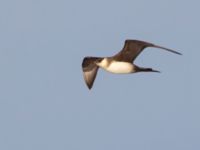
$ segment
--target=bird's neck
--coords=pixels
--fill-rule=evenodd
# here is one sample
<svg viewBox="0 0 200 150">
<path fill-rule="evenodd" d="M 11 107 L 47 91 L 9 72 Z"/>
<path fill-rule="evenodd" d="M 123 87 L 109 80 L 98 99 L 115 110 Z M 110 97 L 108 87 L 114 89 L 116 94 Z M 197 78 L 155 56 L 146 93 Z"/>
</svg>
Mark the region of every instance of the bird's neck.
<svg viewBox="0 0 200 150">
<path fill-rule="evenodd" d="M 99 67 L 106 68 L 110 65 L 110 62 L 108 58 L 105 58 L 103 59 L 99 62 L 97 64 Z"/>
</svg>

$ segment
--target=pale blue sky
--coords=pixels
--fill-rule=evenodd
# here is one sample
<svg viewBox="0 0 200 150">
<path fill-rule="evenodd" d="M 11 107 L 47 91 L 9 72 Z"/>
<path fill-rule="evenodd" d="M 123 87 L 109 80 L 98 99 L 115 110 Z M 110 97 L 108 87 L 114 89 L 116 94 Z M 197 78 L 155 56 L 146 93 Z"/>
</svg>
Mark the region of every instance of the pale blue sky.
<svg viewBox="0 0 200 150">
<path fill-rule="evenodd" d="M 199 81 L 200 71 L 199 67 L 200 19 L 200 2 L 196 0 L 169 0 L 165 1 L 157 0 L 125 0 L 121 1 L 109 0 L 96 1 L 88 0 L 82 1 L 73 0 L 0 0 L 0 150 L 129 150 L 200 150 L 200 110 Z M 138 57 L 136 64 L 140 66 L 149 67 L 160 70 L 162 74 L 150 73 L 142 73 L 127 75 L 115 75 L 99 70 L 93 89 L 89 91 L 84 82 L 81 67 L 83 56 L 107 56 L 112 55 L 119 51 L 127 38 L 132 39 L 139 39 L 155 43 L 182 52 L 183 56 L 176 55 L 159 49 L 148 48 Z"/>
</svg>

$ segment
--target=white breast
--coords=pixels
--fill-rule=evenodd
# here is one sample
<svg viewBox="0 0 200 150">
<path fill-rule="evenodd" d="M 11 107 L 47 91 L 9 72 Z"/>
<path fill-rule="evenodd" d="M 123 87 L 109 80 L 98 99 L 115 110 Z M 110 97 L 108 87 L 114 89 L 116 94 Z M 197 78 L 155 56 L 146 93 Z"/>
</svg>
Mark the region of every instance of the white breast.
<svg viewBox="0 0 200 150">
<path fill-rule="evenodd" d="M 112 73 L 125 74 L 129 73 L 133 73 L 134 71 L 134 67 L 132 63 L 125 62 L 121 62 L 113 61 L 108 67 L 104 68 L 106 70 Z"/>
</svg>

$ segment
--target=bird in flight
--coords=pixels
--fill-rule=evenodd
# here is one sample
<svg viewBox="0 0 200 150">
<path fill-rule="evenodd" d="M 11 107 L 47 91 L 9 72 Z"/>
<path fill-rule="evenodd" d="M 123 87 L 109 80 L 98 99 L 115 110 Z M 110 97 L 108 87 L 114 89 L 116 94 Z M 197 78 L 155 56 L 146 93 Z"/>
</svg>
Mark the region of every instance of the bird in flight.
<svg viewBox="0 0 200 150">
<path fill-rule="evenodd" d="M 145 48 L 150 47 L 159 48 L 176 54 L 181 55 L 183 55 L 182 54 L 176 51 L 157 45 L 148 42 L 137 40 L 133 40 L 127 39 L 129 40 L 126 40 L 123 48 L 120 52 L 113 56 L 109 57 L 86 57 L 83 59 L 82 66 L 83 74 L 85 82 L 89 89 L 93 88 L 92 87 L 98 71 L 99 67 L 109 72 L 119 74 L 126 74 L 140 72 L 159 72 L 159 71 L 149 68 L 140 67 L 134 64 L 134 62 L 137 57 Z"/>
</svg>

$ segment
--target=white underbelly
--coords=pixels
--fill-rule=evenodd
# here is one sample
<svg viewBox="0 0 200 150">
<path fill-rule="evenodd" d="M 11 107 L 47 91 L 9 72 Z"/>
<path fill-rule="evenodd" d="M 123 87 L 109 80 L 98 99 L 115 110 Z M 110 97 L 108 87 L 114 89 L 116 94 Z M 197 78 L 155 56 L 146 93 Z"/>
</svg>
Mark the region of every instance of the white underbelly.
<svg viewBox="0 0 200 150">
<path fill-rule="evenodd" d="M 112 73 L 125 74 L 134 72 L 134 67 L 132 63 L 124 62 L 115 62 L 111 63 L 107 68 L 103 68 L 106 70 Z"/>
</svg>

